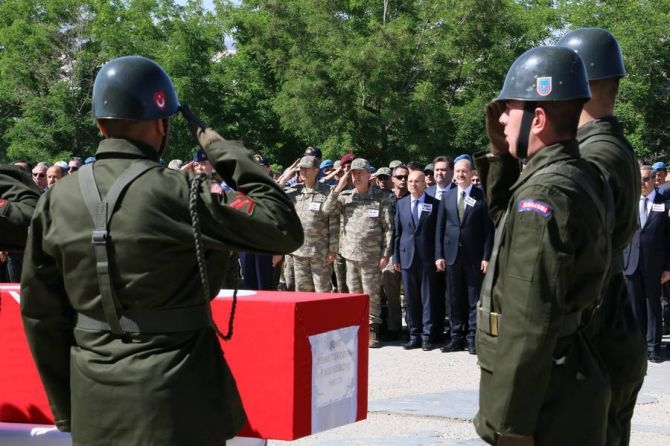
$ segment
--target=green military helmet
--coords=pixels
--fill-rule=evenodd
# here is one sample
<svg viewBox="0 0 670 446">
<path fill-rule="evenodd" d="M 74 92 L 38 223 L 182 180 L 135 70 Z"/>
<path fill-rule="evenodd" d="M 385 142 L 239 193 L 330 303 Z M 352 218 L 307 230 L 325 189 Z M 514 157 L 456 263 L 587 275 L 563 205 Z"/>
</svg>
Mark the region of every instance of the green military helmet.
<svg viewBox="0 0 670 446">
<path fill-rule="evenodd" d="M 93 114 L 96 119 L 111 119 L 150 120 L 167 118 L 173 115 L 178 111 L 180 106 L 175 89 L 167 73 L 153 60 L 140 56 L 125 56 L 110 61 L 103 65 L 96 77 L 93 88 Z"/>
<path fill-rule="evenodd" d="M 508 71 L 502 90 L 496 100 L 500 101 L 509 100 L 532 101 L 562 101 L 582 99 L 586 100 L 590 99 L 591 94 L 584 65 L 581 59 L 576 52 L 567 48 L 558 46 L 543 46 L 530 49 L 517 58 Z"/>
<path fill-rule="evenodd" d="M 613 35 L 605 29 L 599 28 L 581 28 L 566 33 L 557 43 L 558 46 L 570 48 L 579 54 L 585 64 L 589 80 L 595 80 L 613 78 L 619 78 L 626 75 L 626 71 L 624 66 L 622 53 L 619 44 Z"/>
</svg>

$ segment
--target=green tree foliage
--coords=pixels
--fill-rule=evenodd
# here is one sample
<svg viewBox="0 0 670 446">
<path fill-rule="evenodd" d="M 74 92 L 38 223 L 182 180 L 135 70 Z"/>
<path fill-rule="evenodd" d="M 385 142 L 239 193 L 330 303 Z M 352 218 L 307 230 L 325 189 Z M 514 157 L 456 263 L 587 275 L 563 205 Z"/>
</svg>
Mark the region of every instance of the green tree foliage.
<svg viewBox="0 0 670 446">
<path fill-rule="evenodd" d="M 183 102 L 189 103 L 206 116 L 218 116 L 226 112 L 218 100 L 219 88 L 211 79 L 212 59 L 224 46 L 223 36 L 213 12 L 204 10 L 199 1 L 191 1 L 182 6 L 167 0 L 50 0 L 40 1 L 6 0 L 0 3 L 0 143 L 5 148 L 4 159 L 54 160 L 67 158 L 72 155 L 92 155 L 100 138 L 91 115 L 91 94 L 94 77 L 101 65 L 112 58 L 132 54 L 143 55 L 155 59 L 170 73 Z M 190 157 L 194 143 L 182 122 L 175 120 L 175 130 L 172 134 L 172 157 Z"/>
<path fill-rule="evenodd" d="M 610 29 L 621 42 L 629 74 L 622 82 L 618 112 L 638 153 L 651 160 L 664 156 L 670 140 L 668 128 L 670 93 L 668 77 L 670 54 L 667 26 L 670 2 L 619 0 L 410 0 L 214 0 L 215 10 L 204 9 L 200 0 L 0 0 L 0 160 L 24 158 L 34 161 L 63 159 L 73 154 L 91 155 L 100 138 L 90 113 L 93 76 L 104 62 L 121 55 L 138 54 L 154 58 L 171 75 L 181 99 L 228 138 L 242 139 L 251 150 L 264 152 L 274 164 L 289 165 L 309 143 L 319 145 L 331 159 L 353 149 L 378 164 L 394 158 L 427 161 L 439 154 L 471 153 L 486 147 L 483 106 L 499 92 L 507 69 L 517 56 L 532 46 L 551 44 L 566 30 L 581 26 L 600 26 Z M 168 158 L 190 158 L 195 143 L 180 118 L 174 119 Z M 236 51 L 227 51 L 225 37 L 234 39 Z"/>
<path fill-rule="evenodd" d="M 318 143 L 333 157 L 352 149 L 378 163 L 392 158 L 428 160 L 439 153 L 473 152 L 486 146 L 482 108 L 499 90 L 507 67 L 516 56 L 531 46 L 547 39 L 549 26 L 554 24 L 556 14 L 550 7 L 538 8 L 543 2 L 529 2 L 525 5 L 505 0 L 469 1 L 340 1 L 298 0 L 251 0 L 228 6 L 230 28 L 234 30 L 238 56 L 259 68 L 262 78 L 254 77 L 252 83 L 263 82 L 276 95 L 267 97 L 284 131 L 307 143 Z M 294 147 L 291 154 L 298 155 L 300 148 Z"/>
</svg>

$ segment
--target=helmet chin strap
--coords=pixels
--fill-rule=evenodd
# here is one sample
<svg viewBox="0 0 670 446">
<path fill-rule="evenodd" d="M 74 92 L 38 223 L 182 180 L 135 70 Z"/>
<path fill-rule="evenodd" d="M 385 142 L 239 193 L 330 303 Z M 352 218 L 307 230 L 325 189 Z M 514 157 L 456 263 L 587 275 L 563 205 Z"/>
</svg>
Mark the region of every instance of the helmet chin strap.
<svg viewBox="0 0 670 446">
<path fill-rule="evenodd" d="M 517 158 L 524 163 L 527 161 L 528 153 L 528 147 L 530 132 L 530 130 L 534 116 L 534 111 L 537 105 L 537 101 L 524 102 L 524 106 L 517 145 Z"/>
<path fill-rule="evenodd" d="M 165 130 L 164 135 L 163 135 L 158 153 L 159 153 L 159 157 L 162 157 L 167 148 L 169 134 L 170 124 L 170 118 L 166 118 L 162 119 Z"/>
</svg>

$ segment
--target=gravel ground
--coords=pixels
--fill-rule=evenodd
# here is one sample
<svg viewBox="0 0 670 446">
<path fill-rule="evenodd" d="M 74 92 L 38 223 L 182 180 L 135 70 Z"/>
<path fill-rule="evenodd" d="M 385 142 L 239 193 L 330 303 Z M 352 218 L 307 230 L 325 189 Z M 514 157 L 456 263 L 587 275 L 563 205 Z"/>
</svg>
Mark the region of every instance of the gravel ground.
<svg viewBox="0 0 670 446">
<path fill-rule="evenodd" d="M 478 437 L 473 428 L 471 421 L 477 409 L 479 370 L 476 364 L 476 357 L 463 352 L 445 354 L 436 349 L 427 353 L 420 350 L 404 351 L 399 342 L 379 349 L 370 349 L 368 419 L 290 442 L 268 441 L 269 446 L 289 445 L 294 446 L 312 445 L 325 446 L 348 445 L 396 445 L 400 446 L 439 445 L 486 445 Z M 633 423 L 631 446 L 666 446 L 670 444 L 670 359 L 661 364 L 650 364 L 647 378 L 639 396 Z"/>
</svg>

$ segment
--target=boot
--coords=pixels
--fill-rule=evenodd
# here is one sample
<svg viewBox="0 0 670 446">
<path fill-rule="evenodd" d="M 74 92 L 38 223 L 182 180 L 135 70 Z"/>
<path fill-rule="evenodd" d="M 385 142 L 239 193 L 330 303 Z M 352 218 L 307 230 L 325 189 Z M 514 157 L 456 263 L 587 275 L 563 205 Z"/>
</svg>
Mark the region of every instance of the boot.
<svg viewBox="0 0 670 446">
<path fill-rule="evenodd" d="M 379 348 L 381 347 L 380 336 L 380 325 L 378 324 L 372 324 L 370 325 L 369 348 Z"/>
</svg>

